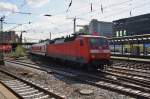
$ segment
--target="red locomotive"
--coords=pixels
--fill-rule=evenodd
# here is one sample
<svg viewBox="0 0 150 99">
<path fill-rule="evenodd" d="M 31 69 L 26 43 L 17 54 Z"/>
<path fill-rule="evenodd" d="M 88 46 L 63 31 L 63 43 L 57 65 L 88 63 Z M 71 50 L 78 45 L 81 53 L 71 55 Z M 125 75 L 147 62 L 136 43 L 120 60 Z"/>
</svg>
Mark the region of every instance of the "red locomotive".
<svg viewBox="0 0 150 99">
<path fill-rule="evenodd" d="M 33 45 L 31 48 L 31 53 L 37 54 L 39 55 L 43 55 L 58 59 L 64 60 L 66 61 L 70 61 L 81 64 L 85 64 L 83 65 L 88 67 L 87 68 L 91 67 L 103 69 L 104 65 L 110 65 L 110 58 L 111 54 L 107 38 L 102 36 L 84 35 L 77 35 L 79 36 L 75 36 L 66 38 L 56 39 L 47 43 L 42 43 Z"/>
</svg>

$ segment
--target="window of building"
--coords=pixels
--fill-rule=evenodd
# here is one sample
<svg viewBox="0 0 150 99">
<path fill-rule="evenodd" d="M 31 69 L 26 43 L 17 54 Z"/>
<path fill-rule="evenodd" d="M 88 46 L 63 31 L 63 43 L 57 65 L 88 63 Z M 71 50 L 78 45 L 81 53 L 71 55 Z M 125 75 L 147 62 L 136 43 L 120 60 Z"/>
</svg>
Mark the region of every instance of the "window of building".
<svg viewBox="0 0 150 99">
<path fill-rule="evenodd" d="M 119 37 L 119 33 L 120 32 L 116 31 L 116 37 Z"/>
<path fill-rule="evenodd" d="M 124 36 L 127 36 L 126 30 L 124 30 Z"/>
<path fill-rule="evenodd" d="M 121 34 L 123 34 L 121 30 L 120 33 L 120 37 L 124 36 Z"/>
</svg>

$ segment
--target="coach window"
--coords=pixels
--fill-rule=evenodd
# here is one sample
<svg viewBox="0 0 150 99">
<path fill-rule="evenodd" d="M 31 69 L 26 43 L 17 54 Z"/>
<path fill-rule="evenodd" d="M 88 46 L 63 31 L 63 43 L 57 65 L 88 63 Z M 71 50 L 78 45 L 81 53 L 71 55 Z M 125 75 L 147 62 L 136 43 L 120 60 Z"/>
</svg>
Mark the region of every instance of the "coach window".
<svg viewBox="0 0 150 99">
<path fill-rule="evenodd" d="M 80 40 L 80 46 L 83 46 L 83 40 Z"/>
</svg>

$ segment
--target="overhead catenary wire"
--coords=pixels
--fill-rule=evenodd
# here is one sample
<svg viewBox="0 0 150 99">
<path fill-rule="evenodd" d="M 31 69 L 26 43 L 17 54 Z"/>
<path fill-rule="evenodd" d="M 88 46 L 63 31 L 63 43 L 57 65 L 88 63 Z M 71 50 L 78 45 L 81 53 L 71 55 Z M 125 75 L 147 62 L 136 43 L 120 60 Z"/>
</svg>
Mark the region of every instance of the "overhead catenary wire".
<svg viewBox="0 0 150 99">
<path fill-rule="evenodd" d="M 72 5 L 72 0 L 71 0 L 69 4 L 68 9 L 66 11 L 67 13 L 69 9 Z"/>
<path fill-rule="evenodd" d="M 128 0 L 120 3 L 116 3 L 111 5 L 108 5 L 109 7 L 113 6 L 117 6 L 117 5 L 125 3 L 130 1 L 132 0 Z M 17 13 L 22 14 L 35 15 L 33 14 L 37 15 L 38 15 L 38 14 L 27 12 L 14 12 Z M 103 13 L 103 7 L 101 5 L 101 10 Z M 70 7 L 72 4 L 72 0 L 71 1 L 69 5 Z M 107 8 L 107 7 L 108 6 L 104 7 Z M 94 11 L 95 11 L 95 10 L 94 9 Z M 92 10 L 92 12 L 93 12 L 93 11 Z"/>
<path fill-rule="evenodd" d="M 104 8 L 106 9 L 107 7 L 111 8 L 113 6 L 118 6 L 118 5 L 130 2 L 132 0 L 126 0 L 128 1 L 124 1 L 119 3 L 112 4 L 107 6 L 102 7 L 101 5 L 101 9 L 102 13 Z M 99 9 L 92 11 L 93 12 L 98 10 Z M 86 13 L 88 13 L 87 11 Z M 83 14 L 85 14 L 84 12 Z M 79 16 L 78 14 L 77 16 Z"/>
<path fill-rule="evenodd" d="M 80 16 L 92 13 L 99 12 L 100 10 L 103 11 L 104 14 L 104 9 L 115 7 L 120 6 L 122 4 L 128 3 L 132 0 L 128 0 L 126 1 L 125 1 L 117 3 L 112 4 L 105 6 L 104 7 L 101 3 L 101 7 L 98 8 L 93 10 L 92 12 L 90 11 L 82 13 L 81 13 L 75 16 Z"/>
<path fill-rule="evenodd" d="M 126 0 L 128 1 L 119 2 L 121 3 L 116 3 L 106 6 L 103 7 L 103 10 L 105 7 L 105 9 L 109 7 L 110 8 L 114 6 L 118 6 L 118 5 L 127 3 L 131 1 L 132 0 Z M 39 14 L 28 12 L 17 12 L 15 13 L 26 14 L 33 15 L 37 15 Z M 72 4 L 72 0 L 71 0 L 69 6 L 69 8 Z M 95 10 L 91 12 L 97 11 Z M 102 10 L 102 7 L 101 8 Z M 80 8 L 79 7 L 79 9 L 80 9 Z M 97 10 L 98 10 L 98 9 L 97 8 Z"/>
<path fill-rule="evenodd" d="M 126 10 L 122 10 L 116 13 L 116 12 L 111 14 L 104 18 L 112 17 L 112 16 L 117 14 L 118 13 L 123 12 L 124 13 L 130 10 L 128 9 L 124 9 Z M 142 3 L 144 4 L 140 4 L 133 8 L 134 9 L 141 7 L 145 7 L 143 6 L 142 5 L 148 4 L 146 3 Z"/>
<path fill-rule="evenodd" d="M 13 23 L 3 22 L 6 24 L 15 24 L 17 26 L 10 27 L 12 28 L 5 30 L 7 31 L 11 31 L 17 28 L 26 24 L 31 24 L 33 22 L 28 21 L 30 22 L 24 23 Z"/>
<path fill-rule="evenodd" d="M 24 0 L 22 1 L 24 2 L 20 5 L 19 9 L 20 9 L 26 5 L 26 1 Z M 18 12 L 12 11 L 12 14 L 16 13 L 25 14 L 29 14 L 31 13 L 22 12 Z M 19 24 L 16 25 L 18 26 L 16 26 L 11 29 L 9 30 L 11 30 L 18 27 L 19 26 L 21 25 Z M 11 23 L 3 22 L 6 24 L 15 24 L 17 23 Z M 5 18 L 9 17 L 10 15 L 11 14 L 7 15 L 7 17 L 5 14 Z M 6 0 L 9 1 L 11 0 Z"/>
<path fill-rule="evenodd" d="M 119 6 L 123 4 L 129 3 L 131 0 L 127 0 L 122 2 L 110 4 L 105 6 L 102 6 L 96 9 L 95 9 L 91 12 L 91 9 L 90 11 L 81 13 L 75 16 L 84 15 L 90 13 L 93 13 L 98 12 L 103 9 L 103 10 L 109 8 L 115 7 Z M 88 6 L 84 7 L 77 7 L 79 8 L 75 11 L 82 10 L 82 8 L 88 8 Z M 92 4 L 93 5 L 94 5 L 93 1 Z M 102 3 L 99 4 L 104 5 Z M 97 1 L 96 4 L 98 4 Z M 89 6 L 89 3 L 88 4 Z M 91 3 L 90 2 L 90 4 L 91 4 Z"/>
<path fill-rule="evenodd" d="M 7 30 L 7 31 L 11 31 L 16 28 L 20 26 L 22 26 L 22 24 L 19 24 L 15 26 Z"/>
<path fill-rule="evenodd" d="M 108 8 L 105 6 L 104 7 L 100 7 L 100 9 L 104 8 L 102 9 L 104 9 Z M 129 1 L 131 0 L 127 0 Z M 94 12 L 93 10 L 92 12 Z M 124 2 L 125 2 L 125 1 L 124 0 Z M 115 5 L 115 4 L 114 3 L 114 5 Z M 110 7 L 111 7 L 111 6 L 110 5 Z M 98 10 L 97 9 L 97 11 L 98 11 Z M 103 10 L 101 10 L 101 11 L 102 11 Z"/>
<path fill-rule="evenodd" d="M 110 14 L 106 17 L 111 17 L 118 14 L 118 12 L 119 11 L 119 13 L 123 13 L 128 12 L 131 10 L 127 8 L 127 9 L 124 10 L 116 10 L 116 12 L 112 12 L 112 14 Z M 148 2 L 144 2 L 144 3 L 137 5 L 133 7 L 132 6 L 132 10 L 143 7 L 146 7 L 143 5 L 148 5 L 150 3 Z M 93 13 L 94 11 L 93 12 L 89 12 L 81 13 L 75 16 L 81 17 L 80 16 L 82 16 L 82 17 L 88 15 L 89 13 Z M 95 13 L 97 14 L 92 14 L 95 15 L 100 13 Z M 105 16 L 102 17 L 105 18 Z M 101 17 L 101 19 L 102 19 L 102 18 Z"/>
<path fill-rule="evenodd" d="M 107 16 L 103 18 L 107 18 L 112 17 L 112 16 L 122 12 L 123 13 L 128 12 L 130 10 L 128 9 L 124 9 L 126 10 L 121 10 L 121 11 L 110 14 Z M 140 4 L 132 8 L 134 9 L 143 7 L 145 7 L 141 5 L 149 4 L 147 2 L 146 3 Z M 119 4 L 120 4 L 120 3 L 119 2 Z M 115 3 L 115 5 L 116 5 L 116 4 Z"/>
<path fill-rule="evenodd" d="M 129 12 L 129 9 L 125 9 L 123 10 L 122 10 L 118 12 L 112 13 L 106 16 L 102 16 L 105 17 L 103 19 L 109 18 L 115 15 L 119 14 L 123 12 L 124 13 Z M 150 2 L 145 3 L 141 4 L 140 4 L 136 6 L 133 8 L 132 9 L 132 10 L 144 7 L 148 5 L 149 5 Z M 131 13 L 133 16 L 132 12 Z"/>
</svg>

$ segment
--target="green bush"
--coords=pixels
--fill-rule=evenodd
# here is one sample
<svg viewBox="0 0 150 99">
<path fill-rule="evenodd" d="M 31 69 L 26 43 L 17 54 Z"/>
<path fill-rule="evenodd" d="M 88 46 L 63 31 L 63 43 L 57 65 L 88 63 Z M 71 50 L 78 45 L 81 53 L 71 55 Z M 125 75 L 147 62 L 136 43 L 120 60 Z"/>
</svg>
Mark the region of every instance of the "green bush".
<svg viewBox="0 0 150 99">
<path fill-rule="evenodd" d="M 24 57 L 26 55 L 25 50 L 22 46 L 17 46 L 14 52 L 11 53 L 13 57 L 19 58 L 20 57 Z"/>
</svg>

